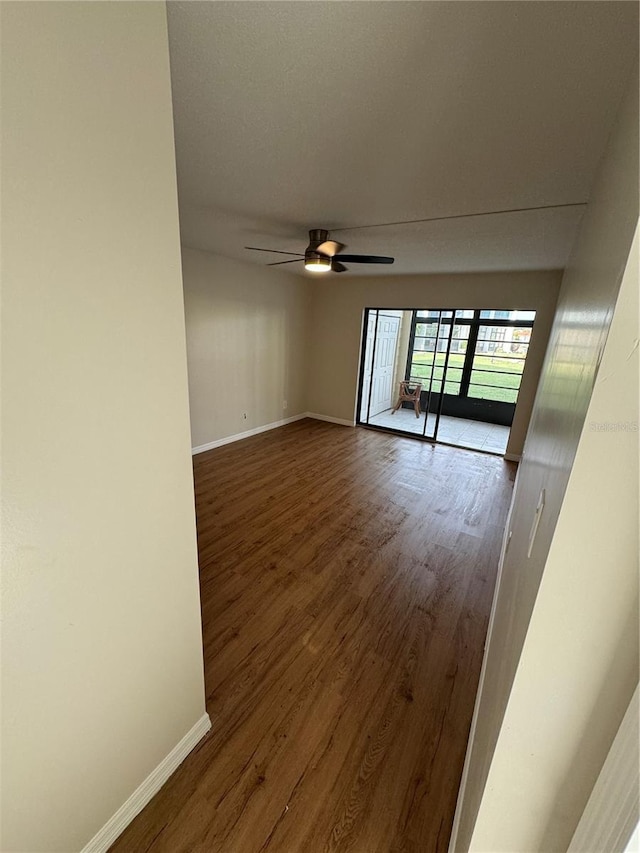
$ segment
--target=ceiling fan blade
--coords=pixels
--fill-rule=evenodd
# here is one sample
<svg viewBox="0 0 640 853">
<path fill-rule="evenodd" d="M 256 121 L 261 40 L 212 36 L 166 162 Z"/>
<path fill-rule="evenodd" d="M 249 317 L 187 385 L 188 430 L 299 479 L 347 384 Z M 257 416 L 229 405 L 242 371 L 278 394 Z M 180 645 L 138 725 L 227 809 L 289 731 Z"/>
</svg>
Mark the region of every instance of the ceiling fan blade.
<svg viewBox="0 0 640 853">
<path fill-rule="evenodd" d="M 353 255 L 341 254 L 334 256 L 334 260 L 342 261 L 346 263 L 356 263 L 379 264 L 391 264 L 395 262 L 393 257 L 366 255 Z"/>
<path fill-rule="evenodd" d="M 331 271 L 340 273 L 346 271 L 347 271 L 347 267 L 338 261 L 336 261 L 334 257 L 332 260 Z"/>
<path fill-rule="evenodd" d="M 266 252 L 283 254 L 288 255 L 293 255 L 299 257 L 304 257 L 303 253 L 297 253 L 285 252 L 278 250 L 274 250 L 256 247 L 245 246 L 244 248 L 250 250 Z"/>
<path fill-rule="evenodd" d="M 300 262 L 304 261 L 304 257 L 300 257 L 302 258 L 296 258 L 292 260 L 283 261 L 279 262 L 275 262 L 267 264 L 265 265 L 279 265 L 293 263 Z"/>
<path fill-rule="evenodd" d="M 332 257 L 338 253 L 343 249 L 346 248 L 345 244 L 342 244 L 336 241 L 331 240 L 327 240 L 319 245 L 315 250 L 320 253 Z"/>
</svg>

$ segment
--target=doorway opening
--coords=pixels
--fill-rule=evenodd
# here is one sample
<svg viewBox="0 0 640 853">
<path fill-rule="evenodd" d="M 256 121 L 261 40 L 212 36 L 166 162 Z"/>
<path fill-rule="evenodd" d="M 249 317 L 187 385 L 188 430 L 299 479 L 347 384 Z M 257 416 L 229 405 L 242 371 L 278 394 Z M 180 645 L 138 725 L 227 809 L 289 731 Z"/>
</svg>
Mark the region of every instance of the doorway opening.
<svg viewBox="0 0 640 853">
<path fill-rule="evenodd" d="M 400 309 L 366 308 L 364 314 L 357 420 L 357 424 L 411 435 L 427 441 L 440 442 L 501 455 L 505 453 L 526 360 L 536 311 L 507 309 Z"/>
</svg>

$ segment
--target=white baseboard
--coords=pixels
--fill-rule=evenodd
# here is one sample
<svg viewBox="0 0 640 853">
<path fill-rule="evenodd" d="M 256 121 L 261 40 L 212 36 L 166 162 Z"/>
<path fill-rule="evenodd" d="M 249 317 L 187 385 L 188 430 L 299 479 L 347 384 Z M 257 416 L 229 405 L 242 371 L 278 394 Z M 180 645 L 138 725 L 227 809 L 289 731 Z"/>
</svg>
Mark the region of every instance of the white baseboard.
<svg viewBox="0 0 640 853">
<path fill-rule="evenodd" d="M 521 460 L 521 456 L 522 455 L 518 454 L 504 453 L 504 459 L 508 461 L 516 462 L 520 462 Z"/>
<path fill-rule="evenodd" d="M 212 724 L 209 715 L 205 713 L 192 728 L 148 776 L 82 850 L 81 853 L 105 853 L 132 821 L 147 804 L 210 729 Z"/>
<path fill-rule="evenodd" d="M 305 418 L 309 418 L 333 423 L 346 426 L 355 426 L 354 421 L 345 420 L 315 413 L 307 412 L 274 422 L 232 435 L 192 448 L 192 456 L 230 443 L 231 443 L 286 425 Z"/>
<path fill-rule="evenodd" d="M 280 427 L 311 416 L 306 413 L 302 413 L 297 415 L 261 426 L 239 433 L 224 437 L 202 445 L 192 448 L 192 456 L 233 442 L 234 442 Z"/>
<path fill-rule="evenodd" d="M 337 424 L 345 426 L 354 427 L 356 423 L 352 420 L 342 419 L 311 412 L 307 412 L 306 417 L 318 420 Z"/>
<path fill-rule="evenodd" d="M 458 839 L 463 810 L 466 806 L 467 790 L 469 779 L 472 754 L 476 741 L 476 735 L 486 676 L 489 646 L 491 642 L 502 581 L 502 572 L 507 549 L 510 540 L 511 522 L 514 504 L 514 496 L 517 492 L 520 468 L 516 472 L 512 495 L 503 534 L 491 609 L 484 647 L 481 668 L 474 706 L 457 800 L 449 843 L 448 853 L 456 853 L 458 846 Z"/>
</svg>

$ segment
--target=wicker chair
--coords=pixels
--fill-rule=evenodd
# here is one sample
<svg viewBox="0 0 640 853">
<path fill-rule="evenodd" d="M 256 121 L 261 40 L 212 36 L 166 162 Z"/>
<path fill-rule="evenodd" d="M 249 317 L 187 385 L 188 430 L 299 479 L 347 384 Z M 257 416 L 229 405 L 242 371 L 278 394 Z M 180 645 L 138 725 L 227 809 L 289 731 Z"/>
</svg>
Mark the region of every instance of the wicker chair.
<svg viewBox="0 0 640 853">
<path fill-rule="evenodd" d="M 422 383 L 415 383 L 408 381 L 400 381 L 399 395 L 395 406 L 392 411 L 392 415 L 400 408 L 403 402 L 412 402 L 416 415 L 419 419 L 420 413 L 420 398 L 422 387 Z"/>
</svg>

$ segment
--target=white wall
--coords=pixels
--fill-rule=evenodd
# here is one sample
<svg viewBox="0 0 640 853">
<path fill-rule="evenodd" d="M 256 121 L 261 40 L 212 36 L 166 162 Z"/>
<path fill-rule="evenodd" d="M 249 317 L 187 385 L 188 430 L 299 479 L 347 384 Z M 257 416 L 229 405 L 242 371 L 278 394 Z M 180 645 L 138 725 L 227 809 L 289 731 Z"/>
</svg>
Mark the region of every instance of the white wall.
<svg viewBox="0 0 640 853">
<path fill-rule="evenodd" d="M 352 421 L 355 413 L 363 315 L 364 307 L 399 308 L 466 308 L 535 310 L 537 314 L 507 450 L 509 454 L 519 455 L 522 450 L 553 318 L 561 276 L 559 271 L 418 276 L 331 278 L 315 282 L 312 293 L 311 356 L 309 376 L 309 411 Z"/>
<path fill-rule="evenodd" d="M 571 841 L 567 853 L 582 853 L 590 848 L 615 853 L 638 853 L 640 845 L 640 760 L 640 691 L 637 685 L 634 693 Z"/>
<path fill-rule="evenodd" d="M 81 849 L 204 713 L 202 655 L 188 414 L 186 363 L 167 37 L 164 3 L 2 3 L 2 54 L 3 506 L 3 802 L 2 851 L 70 851 Z"/>
<path fill-rule="evenodd" d="M 192 445 L 198 447 L 220 439 L 304 413 L 307 408 L 307 365 L 310 295 L 311 283 L 304 277 L 184 247 L 183 252 L 184 293 L 187 335 Z"/>
<path fill-rule="evenodd" d="M 569 843 L 638 682 L 638 336 L 638 243 L 636 239 L 623 284 L 550 550 L 487 781 L 470 847 L 474 851 L 565 851 Z"/>
<path fill-rule="evenodd" d="M 499 578 L 484 666 L 483 682 L 476 709 L 476 724 L 465 766 L 466 782 L 454 827 L 453 850 L 467 851 L 502 720 L 546 562 L 587 413 L 598 365 L 604 346 L 638 215 L 638 95 L 636 70 L 601 166 L 571 259 L 564 276 L 555 320 L 512 503 L 511 540 Z M 614 732 L 629 698 L 624 699 L 628 658 L 617 660 L 621 670 L 613 676 L 613 706 L 605 712 L 606 722 L 593 741 L 580 790 L 575 789 L 562 817 L 550 808 L 536 814 L 541 840 L 548 828 L 550 838 L 565 837 L 580 799 L 586 801 L 590 776 L 608 736 Z M 599 479 L 602 459 L 593 458 L 593 475 L 585 486 L 590 509 L 601 506 Z M 591 513 L 578 520 L 572 534 L 577 550 L 568 553 L 569 567 L 576 565 L 579 544 L 592 528 Z M 531 556 L 527 557 L 529 536 L 539 495 L 545 488 L 546 503 Z M 603 644 L 609 645 L 608 631 L 618 632 L 619 625 L 605 622 L 605 611 L 592 627 L 594 637 L 602 635 Z M 573 606 L 555 615 L 561 621 L 579 617 Z M 533 704 L 526 727 L 537 728 L 540 719 Z M 580 582 L 571 569 L 568 579 L 575 581 L 575 603 L 581 600 Z M 542 848 L 533 845 L 509 849 L 556 850 L 553 846 Z M 629 480 L 622 480 L 620 495 L 627 495 Z M 474 849 L 502 850 L 500 846 L 481 848 L 475 839 Z M 582 583 L 588 584 L 589 568 L 585 567 Z M 573 740 L 567 736 L 567 750 L 573 749 Z M 514 763 L 512 787 L 519 771 Z M 558 810 L 562 810 L 564 799 L 557 799 Z M 589 691 L 580 699 L 589 702 Z M 567 731 L 574 724 L 565 720 Z M 577 725 L 581 711 L 576 707 Z M 623 394 L 633 394 L 630 386 Z"/>
</svg>

